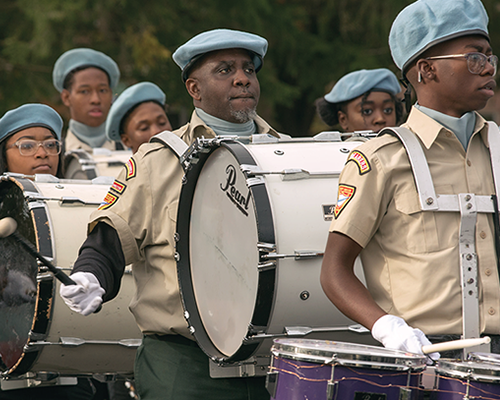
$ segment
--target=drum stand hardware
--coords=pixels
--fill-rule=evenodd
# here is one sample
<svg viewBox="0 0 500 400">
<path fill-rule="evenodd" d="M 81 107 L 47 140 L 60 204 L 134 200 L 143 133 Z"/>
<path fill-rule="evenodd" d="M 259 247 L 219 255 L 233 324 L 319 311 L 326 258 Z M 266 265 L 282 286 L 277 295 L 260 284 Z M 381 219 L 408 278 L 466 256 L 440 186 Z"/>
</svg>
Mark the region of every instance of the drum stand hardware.
<svg viewBox="0 0 500 400">
<path fill-rule="evenodd" d="M 256 357 L 252 357 L 244 361 L 233 363 L 226 363 L 211 359 L 209 364 L 210 366 L 210 376 L 213 378 L 240 377 L 246 377 L 263 376 L 267 374 L 269 367 L 270 356 L 258 356 Z"/>
<path fill-rule="evenodd" d="M 305 179 L 320 178 L 339 178 L 339 173 L 330 171 L 318 172 L 310 172 L 303 169 L 297 168 L 285 169 L 281 171 L 266 171 L 262 170 L 259 166 L 254 165 L 242 164 L 240 168 L 242 172 L 251 176 L 260 175 L 281 175 L 282 181 L 292 181 Z"/>
<path fill-rule="evenodd" d="M 58 386 L 77 385 L 77 377 L 62 377 L 55 373 L 39 372 L 37 373 L 29 372 L 21 376 L 13 378 L 9 376 L 4 376 L 0 378 L 0 386 L 2 391 L 7 391 L 17 389 L 21 389 L 39 387 L 51 387 Z"/>
</svg>

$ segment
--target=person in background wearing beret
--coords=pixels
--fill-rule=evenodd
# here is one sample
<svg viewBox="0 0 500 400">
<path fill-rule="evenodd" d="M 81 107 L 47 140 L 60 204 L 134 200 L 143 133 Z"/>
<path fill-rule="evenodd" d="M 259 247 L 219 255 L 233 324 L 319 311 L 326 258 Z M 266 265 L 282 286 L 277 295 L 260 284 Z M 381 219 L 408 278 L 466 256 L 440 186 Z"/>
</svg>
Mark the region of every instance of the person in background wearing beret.
<svg viewBox="0 0 500 400">
<path fill-rule="evenodd" d="M 122 144 L 107 140 L 105 133 L 105 124 L 113 98 L 113 90 L 119 82 L 120 74 L 118 66 L 110 57 L 103 53 L 92 49 L 84 48 L 76 48 L 63 53 L 55 63 L 53 71 L 53 85 L 60 93 L 62 101 L 69 109 L 71 117 L 66 135 L 64 139 L 64 150 L 66 154 L 74 150 L 83 150 L 92 154 L 94 148 L 103 148 L 111 150 L 123 150 Z M 77 159 L 68 156 L 65 160 L 65 169 L 71 176 L 67 178 L 80 178 L 78 174 L 74 175 L 74 169 L 79 170 L 71 163 L 78 163 Z"/>
<path fill-rule="evenodd" d="M 62 178 L 60 156 L 62 146 L 61 135 L 63 124 L 62 119 L 55 110 L 45 104 L 25 104 L 4 114 L 0 121 L 0 174 L 7 172 L 29 175 L 42 174 L 50 174 Z M 0 391 L 0 400 L 30 400 L 35 398 L 39 400 L 87 400 L 94 399 L 94 389 L 89 379 L 85 378 L 78 378 L 78 383 L 74 385 L 51 386 Z"/>
<path fill-rule="evenodd" d="M 7 172 L 19 173 L 27 175 L 46 174 L 62 177 L 60 155 L 62 146 L 61 133 L 63 122 L 58 113 L 50 107 L 42 104 L 26 104 L 15 109 L 8 111 L 0 120 L 0 174 Z"/>
<path fill-rule="evenodd" d="M 183 313 L 177 278 L 174 243 L 175 222 L 183 174 L 179 161 L 170 148 L 160 142 L 154 141 L 141 146 L 118 177 L 100 208 L 91 217 L 89 235 L 81 250 L 71 276 L 79 284 L 75 286 L 61 286 L 60 294 L 71 309 L 86 315 L 90 314 L 104 301 L 110 300 L 117 294 L 125 265 L 132 264 L 137 289 L 130 307 L 144 336 L 137 353 L 135 365 L 135 379 L 137 392 L 142 400 L 211 398 L 218 399 L 269 399 L 263 378 L 209 378 L 209 360 L 190 334 Z M 248 136 L 257 133 L 281 136 L 255 113 L 261 92 L 256 73 L 260 70 L 267 47 L 267 41 L 258 35 L 226 29 L 217 29 L 199 34 L 178 48 L 172 56 L 182 71 L 182 78 L 195 107 L 190 122 L 173 133 L 189 144 L 202 137 L 209 138 L 226 135 Z"/>
<path fill-rule="evenodd" d="M 330 126 L 340 125 L 344 132 L 365 131 L 378 132 L 385 127 L 395 126 L 401 122 L 403 115 L 403 108 L 401 100 L 397 97 L 401 91 L 398 79 L 390 70 L 382 68 L 371 70 L 360 70 L 352 72 L 344 76 L 339 80 L 328 94 L 316 100 L 316 106 L 318 114 L 324 123 Z"/>
<path fill-rule="evenodd" d="M 140 145 L 148 142 L 151 137 L 163 131 L 167 130 L 171 131 L 172 127 L 165 110 L 166 104 L 166 97 L 164 92 L 156 85 L 150 82 L 142 82 L 131 86 L 122 93 L 112 105 L 110 111 L 106 124 L 106 135 L 108 139 L 117 142 L 122 142 L 124 146 L 131 149 L 133 153 L 137 152 Z"/>
<path fill-rule="evenodd" d="M 459 242 L 461 217 L 459 209 L 445 210 L 446 205 L 429 197 L 423 202 L 419 201 L 419 189 L 413 177 L 420 172 L 412 169 L 407 152 L 398 137 L 386 134 L 362 144 L 352 152 L 339 179 L 339 193 L 322 267 L 321 282 L 324 290 L 333 303 L 346 315 L 371 330 L 373 337 L 388 348 L 422 354 L 422 345 L 448 337 L 458 338 L 469 328 L 462 326 L 462 304 L 461 253 Z M 492 54 L 487 28 L 488 17 L 480 0 L 419 0 L 402 10 L 393 23 L 389 39 L 391 53 L 395 62 L 414 89 L 418 100 L 404 125 L 408 137 L 416 142 L 423 165 L 430 169 L 431 185 L 439 196 L 449 195 L 458 202 L 460 192 L 487 196 L 489 203 L 495 191 L 488 140 L 498 136 L 497 128 L 491 126 L 477 113 L 494 94 L 498 58 Z M 500 294 L 493 217 L 491 213 L 478 212 L 475 227 L 475 241 L 480 294 L 478 298 L 479 306 L 467 311 L 479 316 L 478 332 L 492 337 L 492 352 L 500 352 Z M 353 275 L 353 263 L 359 253 L 362 261 L 368 289 Z M 438 210 L 424 209 L 437 203 Z M 440 355 L 435 353 L 430 356 L 435 359 Z"/>
</svg>

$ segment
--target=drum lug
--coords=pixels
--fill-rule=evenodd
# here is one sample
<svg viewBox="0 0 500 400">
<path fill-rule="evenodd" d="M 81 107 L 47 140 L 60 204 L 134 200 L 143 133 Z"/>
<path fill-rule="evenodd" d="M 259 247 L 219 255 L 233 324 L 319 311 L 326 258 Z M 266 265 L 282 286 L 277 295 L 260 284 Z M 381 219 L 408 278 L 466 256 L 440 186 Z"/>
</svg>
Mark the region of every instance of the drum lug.
<svg viewBox="0 0 500 400">
<path fill-rule="evenodd" d="M 277 381 L 278 383 L 279 372 L 277 371 L 269 371 L 266 376 L 266 380 L 265 385 L 267 390 L 273 399 L 274 398 L 276 397 Z"/>
</svg>

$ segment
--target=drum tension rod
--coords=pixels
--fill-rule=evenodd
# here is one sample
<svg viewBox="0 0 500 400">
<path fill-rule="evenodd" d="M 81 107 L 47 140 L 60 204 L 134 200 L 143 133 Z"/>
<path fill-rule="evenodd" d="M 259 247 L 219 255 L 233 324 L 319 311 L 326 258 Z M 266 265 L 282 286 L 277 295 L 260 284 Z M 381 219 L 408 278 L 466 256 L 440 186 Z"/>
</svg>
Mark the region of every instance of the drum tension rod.
<svg viewBox="0 0 500 400">
<path fill-rule="evenodd" d="M 289 258 L 293 258 L 296 260 L 300 260 L 309 259 L 317 257 L 322 257 L 324 254 L 324 252 L 314 251 L 310 251 L 299 250 L 293 252 L 295 253 L 291 254 L 284 254 L 270 253 L 261 255 L 261 258 L 269 260 Z"/>
</svg>

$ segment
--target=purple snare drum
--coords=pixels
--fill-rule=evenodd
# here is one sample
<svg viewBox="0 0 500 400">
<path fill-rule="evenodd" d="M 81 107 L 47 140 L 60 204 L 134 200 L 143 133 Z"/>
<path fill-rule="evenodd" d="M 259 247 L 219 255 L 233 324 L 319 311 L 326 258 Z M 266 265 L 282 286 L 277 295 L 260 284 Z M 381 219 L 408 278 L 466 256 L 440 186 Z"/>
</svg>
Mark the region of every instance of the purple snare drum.
<svg viewBox="0 0 500 400">
<path fill-rule="evenodd" d="M 449 359 L 445 359 L 439 360 L 436 370 L 437 380 L 437 400 L 487 399 L 489 400 L 500 399 L 500 359 L 498 355 L 486 353 L 469 353 L 469 361 L 460 361 Z"/>
<path fill-rule="evenodd" d="M 272 360 L 266 383 L 273 399 L 280 400 L 397 400 L 417 400 L 420 395 L 420 386 L 422 374 L 426 367 L 426 356 L 390 350 L 380 347 L 330 341 L 299 339 L 275 339 L 272 349 Z"/>
</svg>

